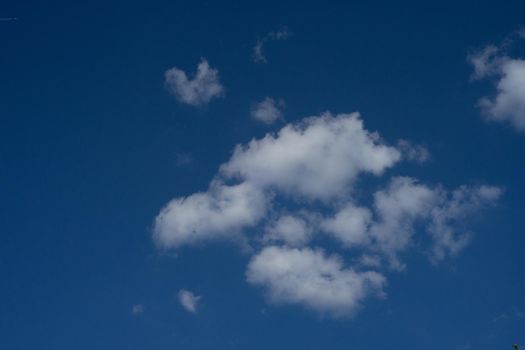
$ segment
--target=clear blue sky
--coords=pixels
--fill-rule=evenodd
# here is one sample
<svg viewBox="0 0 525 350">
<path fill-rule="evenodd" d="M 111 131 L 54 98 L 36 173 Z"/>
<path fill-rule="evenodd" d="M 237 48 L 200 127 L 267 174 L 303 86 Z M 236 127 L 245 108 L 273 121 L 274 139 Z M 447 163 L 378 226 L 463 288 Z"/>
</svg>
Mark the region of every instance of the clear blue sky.
<svg viewBox="0 0 525 350">
<path fill-rule="evenodd" d="M 273 1 L 239 4 L 207 1 L 1 2 L 0 9 L 0 80 L 0 349 L 424 349 L 428 350 L 509 349 L 512 343 L 525 341 L 525 133 L 519 126 L 525 112 L 524 44 L 517 31 L 525 22 L 524 1 L 303 2 Z M 291 148 L 302 149 L 314 141 L 306 131 L 315 126 L 326 131 L 359 118 L 341 114 L 359 111 L 365 128 L 321 141 L 328 153 L 315 156 L 315 145 L 297 160 L 297 170 L 273 161 Z M 414 178 L 413 186 L 437 198 L 400 218 L 393 213 L 402 205 L 398 196 L 382 211 L 376 197 L 392 195 L 394 182 Z M 231 154 L 236 146 L 278 131 L 287 125 L 291 133 L 302 133 L 300 146 L 292 143 L 274 153 Z M 266 204 L 263 210 L 252 197 L 235 209 L 258 217 L 250 220 L 215 204 L 239 184 L 249 186 Z M 351 203 L 372 215 L 361 237 L 345 221 L 339 231 L 327 223 Z M 284 215 L 300 217 L 308 232 L 308 242 L 291 243 L 279 235 L 277 220 Z M 444 234 L 441 219 L 459 240 L 466 231 L 471 239 L 437 259 L 432 250 Z M 210 92 L 210 81 L 190 85 L 198 64 L 206 61 L 220 91 Z M 253 113 L 268 96 L 281 117 L 260 122 Z M 381 149 L 392 151 L 374 175 L 369 160 Z M 284 277 L 276 277 L 275 256 L 285 265 L 295 253 L 297 260 Z M 166 71 L 175 67 L 190 80 L 165 81 Z M 161 209 L 172 199 L 189 197 L 184 203 L 160 216 Z M 204 193 L 203 202 L 211 201 L 211 212 L 191 203 L 198 191 Z M 475 73 L 468 57 L 478 57 L 489 69 Z M 465 203 L 454 203 L 453 191 L 464 185 Z M 497 96 L 496 84 L 510 80 L 516 83 Z M 400 251 L 393 249 L 391 239 L 408 236 Z M 362 141 L 353 141 L 364 134 L 374 147 L 361 151 Z M 265 62 L 253 56 L 257 43 L 262 45 Z M 497 50 L 489 57 L 479 56 L 490 44 Z M 336 261 L 340 264 L 328 272 L 316 270 Z M 345 233 L 360 241 L 342 245 Z M 283 133 L 266 139 L 280 146 Z M 365 270 L 383 279 L 366 281 Z M 363 253 L 376 260 L 360 264 Z M 363 294 L 355 292 L 364 277 Z M 300 264 L 319 258 L 309 268 Z M 365 131 L 378 131 L 380 140 Z M 334 116 L 318 117 L 327 110 Z M 479 105 L 485 95 L 491 102 Z M 397 140 L 410 140 L 408 147 Z"/>
</svg>

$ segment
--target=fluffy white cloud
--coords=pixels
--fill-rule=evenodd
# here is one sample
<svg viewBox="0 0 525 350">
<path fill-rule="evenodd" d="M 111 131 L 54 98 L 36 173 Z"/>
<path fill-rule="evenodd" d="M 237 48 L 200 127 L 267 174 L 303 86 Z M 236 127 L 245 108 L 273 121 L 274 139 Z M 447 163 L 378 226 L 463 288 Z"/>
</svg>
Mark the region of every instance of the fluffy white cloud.
<svg viewBox="0 0 525 350">
<path fill-rule="evenodd" d="M 495 46 L 489 46 L 467 58 L 473 66 L 474 70 L 473 78 L 480 79 L 487 77 L 493 77 L 497 79 L 496 88 L 497 91 L 494 97 L 484 97 L 479 100 L 479 104 L 484 114 L 490 120 L 501 122 L 509 122 L 517 131 L 525 131 L 525 60 L 508 57 L 502 51 L 502 49 Z"/>
<path fill-rule="evenodd" d="M 300 217 L 289 215 L 283 215 L 274 222 L 268 225 L 264 239 L 263 237 L 264 242 L 283 242 L 290 246 L 303 246 L 310 241 L 313 231 L 312 224 Z"/>
<path fill-rule="evenodd" d="M 480 104 L 489 119 L 496 121 L 506 121 L 512 124 L 517 131 L 525 131 L 525 60 L 509 59 L 504 62 L 500 68 L 501 72 L 500 79 L 496 86 L 497 90 L 497 95 L 493 98 L 489 98 L 485 97 L 480 100 Z"/>
<path fill-rule="evenodd" d="M 154 228 L 154 239 L 160 248 L 172 248 L 184 245 L 189 245 L 204 241 L 236 237 L 242 228 L 255 225 L 266 213 L 268 201 L 264 193 L 257 188 L 248 183 L 242 183 L 238 185 L 228 186 L 218 181 L 213 181 L 208 192 L 196 193 L 184 198 L 177 198 L 169 202 L 156 218 Z"/>
<path fill-rule="evenodd" d="M 297 124 L 290 124 L 281 129 L 277 135 L 268 134 L 261 140 L 253 140 L 247 145 L 237 145 L 231 160 L 221 167 L 221 172 L 224 176 L 244 179 L 260 188 L 273 188 L 290 195 L 324 200 L 347 195 L 351 185 L 360 173 L 364 172 L 379 175 L 400 160 L 402 154 L 395 148 L 383 144 L 378 135 L 367 131 L 358 113 L 334 115 L 326 113 L 318 117 L 310 117 Z"/>
<path fill-rule="evenodd" d="M 397 259 L 397 254 L 409 246 L 414 230 L 414 224 L 415 220 L 420 219 L 428 215 L 431 209 L 438 204 L 439 196 L 439 192 L 419 183 L 414 179 L 406 177 L 397 177 L 392 179 L 387 189 L 378 191 L 374 195 L 374 207 L 377 217 L 377 221 L 372 224 L 370 228 L 370 233 L 377 248 L 387 256 L 393 268 L 402 269 L 404 265 Z"/>
<path fill-rule="evenodd" d="M 196 313 L 197 311 L 198 305 L 202 297 L 196 295 L 190 291 L 188 291 L 183 289 L 178 292 L 178 296 L 180 304 L 182 305 L 185 310 L 192 313 Z"/>
<path fill-rule="evenodd" d="M 469 218 L 488 205 L 496 202 L 503 191 L 499 188 L 487 186 L 469 187 L 463 186 L 451 192 L 442 187 L 423 184 L 410 177 L 392 177 L 376 191 L 355 191 L 356 181 L 363 174 L 380 175 L 402 160 L 425 161 L 429 152 L 404 140 L 390 147 L 375 133 L 367 131 L 358 113 L 335 115 L 326 113 L 284 127 L 278 132 L 236 147 L 229 161 L 223 164 L 208 190 L 172 200 L 157 216 L 154 227 L 154 238 L 158 246 L 165 249 L 222 239 L 252 244 L 252 248 L 262 247 L 262 251 L 252 258 L 247 269 L 247 280 L 252 284 L 262 286 L 274 303 L 298 304 L 330 316 L 351 316 L 368 295 L 381 292 L 385 282 L 385 277 L 375 271 L 362 272 L 362 268 L 381 269 L 384 263 L 394 270 L 403 270 L 402 253 L 413 246 L 415 233 L 427 234 L 429 238 L 422 240 L 433 262 L 455 255 L 469 243 L 470 235 L 465 228 Z M 345 268 L 340 258 L 309 248 L 313 242 L 322 243 L 317 233 L 329 235 L 354 254 L 357 269 Z"/>
<path fill-rule="evenodd" d="M 366 245 L 370 242 L 369 231 L 368 233 L 369 227 L 372 221 L 372 213 L 366 208 L 356 206 L 353 204 L 347 204 L 332 217 L 323 220 L 321 227 L 324 231 L 332 235 L 347 247 L 350 247 L 358 245 Z"/>
<path fill-rule="evenodd" d="M 165 72 L 165 85 L 169 92 L 173 94 L 180 102 L 194 106 L 201 106 L 206 104 L 214 98 L 224 96 L 225 90 L 219 80 L 219 74 L 217 69 L 211 68 L 207 61 L 203 59 L 197 66 L 197 71 L 193 79 L 189 79 L 184 71 L 175 67 L 170 69 Z"/>
<path fill-rule="evenodd" d="M 284 107 L 284 101 L 275 101 L 273 98 L 267 97 L 262 101 L 253 105 L 250 112 L 252 117 L 253 118 L 263 123 L 267 124 L 271 124 L 282 118 L 283 113 L 282 110 Z"/>
<path fill-rule="evenodd" d="M 227 178 L 236 178 L 241 180 L 241 184 L 228 186 L 219 179 L 213 181 L 207 192 L 196 193 L 184 198 L 175 198 L 157 216 L 154 227 L 154 239 L 161 248 L 171 248 L 216 239 L 237 237 L 243 228 L 254 226 L 265 216 L 273 190 L 291 196 L 325 200 L 336 197 L 342 197 L 349 192 L 353 182 L 362 171 L 378 175 L 398 161 L 402 156 L 396 148 L 385 145 L 376 133 L 371 133 L 364 129 L 362 121 L 357 113 L 334 116 L 326 112 L 323 116 L 306 118 L 302 123 L 286 125 L 277 135 L 267 134 L 262 140 L 253 140 L 246 146 L 237 146 L 230 161 L 221 166 L 220 176 Z"/>
<path fill-rule="evenodd" d="M 388 261 L 391 268 L 402 270 L 404 265 L 397 256 L 412 245 L 412 238 L 416 231 L 417 224 L 432 237 L 431 260 L 436 262 L 448 255 L 454 256 L 470 242 L 470 236 L 459 229 L 471 216 L 476 214 L 485 207 L 496 202 L 502 193 L 501 188 L 488 186 L 472 187 L 462 186 L 451 193 L 440 187 L 431 187 L 418 183 L 415 179 L 407 177 L 393 177 L 387 188 L 374 192 L 373 211 L 350 203 L 341 207 L 333 216 L 322 220 L 320 227 L 323 231 L 330 234 L 348 248 L 356 248 L 382 254 Z M 360 263 L 365 266 L 378 266 L 380 262 L 376 254 L 372 260 L 366 254 Z"/>
<path fill-rule="evenodd" d="M 383 295 L 383 288 L 386 283 L 385 277 L 374 271 L 359 272 L 349 268 L 344 268 L 342 261 L 338 256 L 327 256 L 321 251 L 307 248 L 301 249 L 292 249 L 272 246 L 264 248 L 259 254 L 253 257 L 248 266 L 246 274 L 249 283 L 263 287 L 267 294 L 270 301 L 277 304 L 296 304 L 326 315 L 338 317 L 345 316 L 352 316 L 359 308 L 363 300 L 371 294 Z"/>
</svg>

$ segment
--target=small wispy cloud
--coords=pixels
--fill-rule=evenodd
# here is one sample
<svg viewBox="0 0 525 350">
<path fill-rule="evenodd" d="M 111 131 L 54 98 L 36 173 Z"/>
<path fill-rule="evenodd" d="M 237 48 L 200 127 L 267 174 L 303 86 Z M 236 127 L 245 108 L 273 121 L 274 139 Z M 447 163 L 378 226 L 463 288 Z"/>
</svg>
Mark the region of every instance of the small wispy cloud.
<svg viewBox="0 0 525 350">
<path fill-rule="evenodd" d="M 144 306 L 141 304 L 136 304 L 132 306 L 132 314 L 135 315 L 139 315 L 143 313 L 144 311 Z"/>
<path fill-rule="evenodd" d="M 183 289 L 178 292 L 178 298 L 180 303 L 186 311 L 193 313 L 197 312 L 198 305 L 202 297 L 194 294 L 193 292 Z"/>
<path fill-rule="evenodd" d="M 515 306 L 514 306 L 495 317 L 491 322 L 495 323 L 503 321 L 520 321 L 525 319 L 525 314 L 522 310 Z"/>
<path fill-rule="evenodd" d="M 177 154 L 176 155 L 175 164 L 179 167 L 185 166 L 191 164 L 193 161 L 193 156 L 192 158 L 191 154 L 185 153 L 179 153 Z"/>
<path fill-rule="evenodd" d="M 270 41 L 283 40 L 287 40 L 292 34 L 287 27 L 283 27 L 278 30 L 270 32 L 262 38 L 258 39 L 253 49 L 252 58 L 254 62 L 259 63 L 266 63 L 267 59 L 263 52 L 265 44 Z"/>
</svg>

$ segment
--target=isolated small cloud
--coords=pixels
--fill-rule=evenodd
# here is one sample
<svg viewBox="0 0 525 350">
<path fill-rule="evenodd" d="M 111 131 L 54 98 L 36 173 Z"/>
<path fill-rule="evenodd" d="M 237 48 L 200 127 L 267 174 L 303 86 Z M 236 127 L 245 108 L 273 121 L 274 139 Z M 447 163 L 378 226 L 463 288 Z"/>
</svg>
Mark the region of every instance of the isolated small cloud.
<svg viewBox="0 0 525 350">
<path fill-rule="evenodd" d="M 258 40 L 255 45 L 253 49 L 253 54 L 252 56 L 254 61 L 258 63 L 266 63 L 267 61 L 266 57 L 264 56 L 263 51 L 264 41 L 262 40 Z"/>
<path fill-rule="evenodd" d="M 170 69 L 165 72 L 165 85 L 169 92 L 175 96 L 179 102 L 187 104 L 196 107 L 202 106 L 208 104 L 212 99 L 224 96 L 225 90 L 219 80 L 219 74 L 217 69 L 212 68 L 204 58 L 197 66 L 197 71 L 193 78 L 189 79 L 186 73 L 182 70 L 176 67 Z"/>
<path fill-rule="evenodd" d="M 514 40 L 507 40 L 499 46 L 491 45 L 469 55 L 468 60 L 474 68 L 473 79 L 478 80 L 486 78 L 491 78 L 495 83 L 496 92 L 493 96 L 483 97 L 479 100 L 478 105 L 488 120 L 499 122 L 505 122 L 511 125 L 518 131 L 525 131 L 525 59 L 521 58 L 511 57 L 506 52 L 507 47 L 511 45 Z M 523 38 L 523 29 L 515 35 L 519 40 Z"/>
<path fill-rule="evenodd" d="M 253 118 L 263 123 L 267 124 L 271 124 L 277 121 L 282 118 L 283 114 L 282 109 L 284 108 L 285 104 L 283 100 L 277 101 L 270 97 L 266 97 L 263 101 L 255 104 L 251 107 L 250 113 Z"/>
<path fill-rule="evenodd" d="M 196 295 L 190 291 L 182 289 L 178 293 L 179 302 L 185 310 L 192 313 L 196 313 L 198 308 L 199 303 L 202 297 L 197 295 Z"/>
<path fill-rule="evenodd" d="M 360 272 L 344 267 L 341 258 L 335 255 L 327 257 L 322 250 L 302 249 L 294 249 L 271 246 L 265 248 L 257 255 L 253 257 L 248 266 L 246 274 L 249 283 L 263 288 L 271 302 L 277 304 L 297 304 L 320 313 L 335 317 L 344 317 L 353 316 L 360 306 L 363 300 L 371 295 L 384 295 L 383 288 L 386 283 L 386 278 L 379 273 L 371 271 Z"/>
<path fill-rule="evenodd" d="M 276 31 L 272 31 L 262 38 L 258 39 L 253 49 L 252 57 L 254 62 L 259 63 L 267 63 L 267 59 L 263 52 L 265 44 L 271 41 L 282 40 L 287 40 L 292 34 L 288 28 L 284 27 Z"/>
<path fill-rule="evenodd" d="M 185 153 L 179 153 L 177 154 L 176 155 L 175 164 L 179 167 L 185 166 L 191 164 L 193 161 L 193 156 L 192 158 L 191 154 Z"/>
<path fill-rule="evenodd" d="M 136 304 L 132 306 L 132 314 L 135 315 L 139 315 L 143 313 L 144 312 L 144 308 L 142 304 Z"/>
</svg>

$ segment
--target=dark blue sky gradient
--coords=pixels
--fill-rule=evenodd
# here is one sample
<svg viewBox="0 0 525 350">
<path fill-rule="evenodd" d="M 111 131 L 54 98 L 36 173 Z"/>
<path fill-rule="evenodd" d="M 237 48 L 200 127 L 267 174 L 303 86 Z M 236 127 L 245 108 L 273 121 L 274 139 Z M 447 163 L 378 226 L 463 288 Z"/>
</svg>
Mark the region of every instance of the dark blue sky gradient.
<svg viewBox="0 0 525 350">
<path fill-rule="evenodd" d="M 525 22 L 525 1 L 286 2 L 230 3 L 166 1 L 46 2 L 4 1 L 0 3 L 0 17 L 18 17 L 17 21 L 0 23 L 0 349 L 384 349 L 425 350 L 509 349 L 513 342 L 525 341 L 525 238 L 525 137 L 507 125 L 483 122 L 475 105 L 478 98 L 493 91 L 489 82 L 469 82 L 471 68 L 466 61 L 468 51 L 502 39 Z M 172 198 L 204 190 L 222 162 L 227 160 L 234 146 L 276 129 L 257 124 L 249 116 L 249 105 L 268 95 L 286 100 L 286 122 L 329 110 L 335 113 L 361 111 L 367 129 L 376 130 L 391 144 L 401 137 L 428 147 L 433 159 L 426 165 L 404 164 L 389 171 L 393 174 L 415 176 L 425 182 L 453 186 L 484 183 L 502 186 L 507 189 L 500 205 L 474 222 L 475 240 L 461 255 L 435 267 L 422 254 L 413 252 L 404 257 L 409 269 L 389 275 L 386 300 L 369 299 L 354 320 L 325 319 L 295 306 L 273 307 L 266 304 L 262 292 L 243 281 L 248 257 L 226 243 L 178 251 L 176 256 L 159 255 L 151 239 L 151 224 L 162 206 Z M 180 104 L 164 90 L 163 73 L 173 65 L 192 72 L 202 56 L 218 69 L 227 95 L 198 110 Z M 256 65 L 249 58 L 257 38 L 284 25 L 294 33 L 290 40 L 270 42 L 265 48 L 268 64 Z M 176 300 L 176 292 L 183 287 L 203 295 L 202 309 L 196 315 L 185 313 Z M 184 166 L 177 165 L 178 154 L 191 154 L 192 162 Z M 135 317 L 130 313 L 133 304 L 144 304 L 144 314 Z"/>
</svg>

